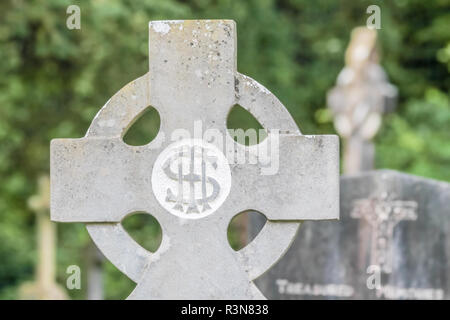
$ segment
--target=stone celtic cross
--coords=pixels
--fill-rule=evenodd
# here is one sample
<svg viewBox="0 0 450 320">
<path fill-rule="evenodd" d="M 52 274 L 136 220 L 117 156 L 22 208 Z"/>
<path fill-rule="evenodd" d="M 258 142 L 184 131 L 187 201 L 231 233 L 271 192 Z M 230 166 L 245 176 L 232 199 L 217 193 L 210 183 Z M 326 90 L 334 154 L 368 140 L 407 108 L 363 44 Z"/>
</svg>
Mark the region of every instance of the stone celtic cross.
<svg viewBox="0 0 450 320">
<path fill-rule="evenodd" d="M 275 96 L 254 80 L 237 72 L 235 22 L 228 20 L 202 20 L 197 21 L 155 21 L 149 23 L 149 72 L 125 86 L 111 98 L 95 117 L 85 137 L 80 139 L 56 139 L 51 142 L 51 217 L 56 222 L 84 222 L 94 242 L 112 263 L 137 284 L 129 299 L 247 299 L 264 298 L 253 282 L 282 256 L 292 241 L 302 220 L 338 219 L 339 157 L 337 136 L 303 136 L 285 108 Z M 230 137 L 226 125 L 227 114 L 235 104 L 239 104 L 255 116 L 269 134 L 259 145 L 269 145 L 277 155 L 277 170 L 267 175 L 263 162 L 227 162 L 229 151 L 223 151 L 223 142 L 234 148 L 230 153 L 254 155 L 256 147 L 239 144 Z M 154 216 L 161 225 L 163 235 L 161 245 L 155 253 L 148 252 L 133 240 L 121 226 L 123 217 L 136 212 L 146 212 Z M 258 236 L 242 250 L 234 251 L 227 242 L 227 228 L 234 215 L 247 210 L 255 210 L 264 214 L 268 221 Z M 129 146 L 121 140 L 127 130 L 150 105 L 159 112 L 161 120 L 160 131 L 154 140 L 143 146 Z M 195 123 L 220 134 L 204 141 L 196 135 Z M 196 138 L 170 141 L 169 137 L 178 130 L 189 133 Z"/>
</svg>

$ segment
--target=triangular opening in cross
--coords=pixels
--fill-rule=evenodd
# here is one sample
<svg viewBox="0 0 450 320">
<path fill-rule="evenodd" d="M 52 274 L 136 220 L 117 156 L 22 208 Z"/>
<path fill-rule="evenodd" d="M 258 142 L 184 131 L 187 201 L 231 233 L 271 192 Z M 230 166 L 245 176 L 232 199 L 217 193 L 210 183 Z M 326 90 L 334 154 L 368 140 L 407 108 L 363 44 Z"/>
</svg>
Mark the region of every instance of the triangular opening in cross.
<svg viewBox="0 0 450 320">
<path fill-rule="evenodd" d="M 231 135 L 236 142 L 248 146 L 257 144 L 262 142 L 267 136 L 267 132 L 253 115 L 241 106 L 237 104 L 232 107 L 229 113 L 227 119 L 227 127 Z M 238 130 L 241 129 L 244 131 L 244 137 L 240 139 Z"/>
<path fill-rule="evenodd" d="M 134 146 L 140 146 L 145 145 L 151 142 L 157 135 L 160 129 L 160 116 L 157 110 L 153 106 L 148 106 L 144 111 L 127 131 L 124 136 L 123 140 L 126 144 Z"/>
<path fill-rule="evenodd" d="M 238 251 L 247 246 L 259 233 L 264 226 L 267 219 L 263 214 L 254 210 L 246 210 L 246 211 L 239 213 L 232 218 L 228 227 L 227 233 L 228 241 L 233 250 Z"/>
<path fill-rule="evenodd" d="M 156 252 L 160 245 L 162 240 L 162 230 L 160 225 L 156 218 L 151 215 L 144 212 L 138 212 L 128 216 L 122 221 L 122 225 L 131 237 L 144 248 L 151 252 Z"/>
</svg>

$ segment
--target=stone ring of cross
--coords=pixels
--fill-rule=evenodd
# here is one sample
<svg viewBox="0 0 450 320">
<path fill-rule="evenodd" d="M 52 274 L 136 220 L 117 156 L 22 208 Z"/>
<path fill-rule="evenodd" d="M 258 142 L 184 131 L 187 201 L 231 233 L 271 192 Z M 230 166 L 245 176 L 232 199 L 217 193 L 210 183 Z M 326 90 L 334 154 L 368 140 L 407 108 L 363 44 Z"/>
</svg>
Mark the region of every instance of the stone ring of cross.
<svg viewBox="0 0 450 320">
<path fill-rule="evenodd" d="M 276 97 L 256 81 L 236 71 L 236 30 L 234 21 L 227 20 L 154 21 L 149 23 L 149 72 L 128 84 L 116 93 L 97 114 L 84 137 L 80 139 L 54 139 L 51 144 L 51 218 L 59 222 L 83 222 L 96 245 L 113 264 L 138 285 L 128 297 L 134 299 L 260 299 L 265 298 L 253 282 L 279 260 L 288 248 L 303 220 L 337 219 L 339 190 L 339 149 L 337 136 L 303 136 L 286 109 Z M 226 142 L 246 153 L 251 153 L 254 147 L 238 144 L 228 135 L 226 121 L 231 108 L 237 103 L 253 114 L 269 134 L 263 143 L 276 147 L 276 171 L 264 174 L 261 163 L 223 163 L 220 153 L 204 155 L 198 168 L 188 164 L 172 165 L 167 159 L 189 160 L 209 148 L 170 154 L 161 161 L 161 157 L 171 145 L 170 134 L 181 129 L 192 133 L 194 123 L 200 121 L 204 129 L 214 129 L 225 137 Z M 121 225 L 122 219 L 136 212 L 145 212 L 155 216 L 162 228 L 162 242 L 156 252 L 151 253 L 134 241 Z M 258 211 L 266 216 L 267 222 L 252 242 L 239 251 L 232 250 L 227 239 L 227 229 L 233 216 L 248 210 Z M 150 105 L 160 113 L 160 131 L 154 140 L 143 146 L 129 146 L 122 139 L 128 129 Z M 216 177 L 209 176 L 204 180 L 206 169 L 219 171 Z M 200 184 L 198 202 L 194 190 L 194 183 Z M 221 177 L 230 175 L 229 185 L 225 186 Z M 210 211 L 194 220 L 186 216 L 198 214 Z M 275 137 L 271 132 L 280 132 Z"/>
</svg>

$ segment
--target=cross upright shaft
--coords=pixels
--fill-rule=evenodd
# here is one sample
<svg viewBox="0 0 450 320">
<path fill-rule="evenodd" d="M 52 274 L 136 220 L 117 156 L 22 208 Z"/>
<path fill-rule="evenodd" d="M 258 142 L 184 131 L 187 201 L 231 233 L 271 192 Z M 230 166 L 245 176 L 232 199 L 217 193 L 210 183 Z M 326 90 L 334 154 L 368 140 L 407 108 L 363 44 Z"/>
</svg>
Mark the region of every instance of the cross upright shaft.
<svg viewBox="0 0 450 320">
<path fill-rule="evenodd" d="M 236 31 L 234 21 L 228 20 L 193 21 L 154 21 L 149 23 L 149 77 L 150 103 L 164 113 L 161 117 L 163 131 L 167 127 L 169 132 L 176 128 L 183 128 L 188 123 L 192 123 L 197 120 L 201 119 L 205 129 L 212 127 L 223 129 L 229 109 L 235 102 L 234 91 L 236 67 Z M 182 109 L 189 110 L 180 117 L 164 117 L 165 114 L 169 115 L 179 114 Z"/>
</svg>

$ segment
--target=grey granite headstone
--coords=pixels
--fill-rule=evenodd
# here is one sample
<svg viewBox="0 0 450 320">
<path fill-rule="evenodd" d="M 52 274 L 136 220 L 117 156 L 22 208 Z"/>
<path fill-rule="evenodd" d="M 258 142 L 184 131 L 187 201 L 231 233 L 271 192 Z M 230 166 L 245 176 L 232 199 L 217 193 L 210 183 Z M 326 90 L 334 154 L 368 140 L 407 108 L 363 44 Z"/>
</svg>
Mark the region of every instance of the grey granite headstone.
<svg viewBox="0 0 450 320">
<path fill-rule="evenodd" d="M 357 175 L 341 177 L 340 222 L 324 221 L 315 223 L 303 222 L 296 239 L 286 254 L 271 270 L 256 281 L 262 292 L 270 299 L 450 299 L 450 184 L 387 170 L 381 170 L 362 173 Z M 251 225 L 257 229 L 259 221 Z"/>
</svg>

